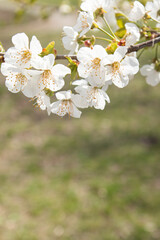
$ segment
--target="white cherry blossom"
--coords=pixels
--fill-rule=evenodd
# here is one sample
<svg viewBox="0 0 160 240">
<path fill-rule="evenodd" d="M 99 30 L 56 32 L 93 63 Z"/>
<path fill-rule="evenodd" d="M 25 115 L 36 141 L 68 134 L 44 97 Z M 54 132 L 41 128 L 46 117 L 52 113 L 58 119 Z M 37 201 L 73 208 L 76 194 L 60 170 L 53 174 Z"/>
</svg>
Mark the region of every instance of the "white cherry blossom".
<svg viewBox="0 0 160 240">
<path fill-rule="evenodd" d="M 5 84 L 9 91 L 13 93 L 16 93 L 24 90 L 28 82 L 27 74 L 27 70 L 18 68 L 10 64 L 6 63 L 2 63 L 1 69 L 1 73 L 5 76 L 6 76 L 6 80 Z"/>
<path fill-rule="evenodd" d="M 36 86 L 36 87 L 32 84 L 31 83 L 28 87 L 28 89 L 30 92 L 34 92 L 34 96 L 29 96 L 32 97 L 33 97 L 37 95 L 41 91 L 46 88 L 49 89 L 54 92 L 59 90 L 63 87 L 65 83 L 63 78 L 68 74 L 72 73 L 71 72 L 71 70 L 67 67 L 61 64 L 58 64 L 54 65 L 55 61 L 55 57 L 53 54 L 49 54 L 49 55 L 42 57 L 44 58 L 38 57 L 37 58 L 33 63 L 34 68 L 39 69 L 39 71 L 32 71 L 30 74 L 30 78 L 31 76 L 34 80 L 34 76 L 36 79 L 34 82 Z M 34 91 L 33 90 L 33 86 L 35 90 L 36 88 L 36 92 Z"/>
<path fill-rule="evenodd" d="M 82 2 L 81 7 L 82 10 L 90 13 L 93 14 L 96 10 L 101 9 L 105 10 L 107 12 L 112 8 L 114 1 L 112 0 L 86 0 Z"/>
<path fill-rule="evenodd" d="M 147 12 L 152 18 L 158 20 L 156 21 L 160 21 L 160 1 L 158 0 L 153 0 L 153 2 L 148 2 L 148 0 L 145 7 Z"/>
<path fill-rule="evenodd" d="M 62 39 L 63 44 L 65 49 L 70 51 L 69 55 L 70 54 L 71 55 L 78 51 L 79 44 L 77 42 L 78 36 L 78 32 L 74 30 L 74 28 L 66 26 L 64 28 L 63 26 L 64 37 Z"/>
<path fill-rule="evenodd" d="M 106 74 L 105 65 L 106 59 L 108 55 L 103 47 L 99 45 L 95 45 L 93 48 L 93 49 L 86 47 L 82 47 L 79 51 L 77 55 L 77 58 L 80 63 L 78 66 L 78 72 L 80 77 L 90 79 L 90 81 L 92 81 L 91 85 L 94 85 L 98 87 L 100 86 L 100 87 L 104 85 L 106 80 Z"/>
<path fill-rule="evenodd" d="M 42 52 L 42 48 L 40 43 L 38 39 L 34 36 L 33 36 L 29 46 L 29 40 L 26 34 L 24 33 L 18 33 L 12 37 L 12 42 L 14 45 L 14 47 L 9 48 L 5 55 L 5 62 L 11 64 L 15 65 L 22 68 L 28 68 L 32 67 L 32 62 L 37 56 L 39 54 Z"/>
<path fill-rule="evenodd" d="M 126 42 L 126 46 L 128 47 L 135 44 L 136 43 L 140 40 L 140 33 L 139 29 L 135 24 L 131 23 L 127 23 L 125 24 L 126 32 L 126 40 L 125 38 Z"/>
<path fill-rule="evenodd" d="M 133 7 L 130 12 L 129 14 L 129 18 L 130 20 L 135 22 L 143 18 L 145 14 L 146 13 L 145 8 L 139 1 L 135 1 Z"/>
<path fill-rule="evenodd" d="M 81 37 L 85 34 L 91 29 L 93 21 L 93 16 L 91 14 L 84 12 L 80 12 L 79 15 L 79 17 L 78 17 L 76 25 L 74 26 L 74 30 L 78 32 L 81 32 L 79 36 L 80 37 Z"/>
<path fill-rule="evenodd" d="M 128 85 L 130 78 L 131 75 L 135 75 L 139 70 L 139 64 L 138 60 L 134 57 L 130 56 L 125 56 L 127 51 L 127 48 L 125 47 L 118 47 L 114 54 L 113 55 L 109 55 L 106 61 L 107 63 L 107 64 L 106 68 L 107 74 L 106 78 L 110 81 L 111 79 L 114 85 L 115 84 L 117 87 L 122 88 Z"/>
<path fill-rule="evenodd" d="M 97 87 L 91 86 L 90 86 L 86 80 L 78 80 L 74 82 L 73 81 L 73 85 L 77 85 L 77 87 L 75 89 L 76 92 L 80 94 L 80 96 L 81 96 L 87 101 L 88 105 L 88 106 L 93 107 L 96 109 L 101 109 L 102 111 L 105 107 L 106 103 L 106 100 L 109 104 L 110 102 L 110 101 L 109 97 L 106 92 L 105 92 L 103 88 L 101 89 Z"/>
<path fill-rule="evenodd" d="M 71 94 L 73 93 L 69 90 L 67 91 L 63 91 L 56 93 L 56 98 L 59 100 L 51 104 L 51 112 L 58 115 L 62 117 L 66 115 L 67 114 L 75 118 L 80 118 L 82 112 L 76 107 L 85 108 L 86 108 L 86 103 L 80 95 L 76 94 Z"/>
<path fill-rule="evenodd" d="M 152 85 L 150 86 L 155 86 L 160 83 L 160 72 L 158 71 L 156 71 L 154 62 L 153 64 L 148 65 L 144 65 L 140 70 L 141 74 L 146 77 L 146 80 L 147 84 Z"/>
<path fill-rule="evenodd" d="M 50 98 L 46 95 L 47 94 L 43 91 L 39 93 L 36 98 L 36 103 L 40 109 L 44 111 L 45 110 L 47 110 L 48 115 L 52 114 L 51 113 L 51 105 Z"/>
</svg>

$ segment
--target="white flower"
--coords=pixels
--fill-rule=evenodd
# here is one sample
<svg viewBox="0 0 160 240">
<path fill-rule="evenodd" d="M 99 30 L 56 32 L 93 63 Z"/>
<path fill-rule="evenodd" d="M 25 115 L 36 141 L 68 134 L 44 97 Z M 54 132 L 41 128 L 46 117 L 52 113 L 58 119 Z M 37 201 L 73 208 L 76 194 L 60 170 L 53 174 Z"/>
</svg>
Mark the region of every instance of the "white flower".
<svg viewBox="0 0 160 240">
<path fill-rule="evenodd" d="M 132 9 L 129 14 L 129 18 L 130 20 L 135 22 L 143 18 L 145 14 L 145 12 L 146 12 L 144 7 L 139 1 L 135 1 L 134 4 L 133 8 Z"/>
<path fill-rule="evenodd" d="M 5 84 L 9 91 L 13 92 L 11 93 L 16 93 L 22 91 L 25 96 L 31 98 L 37 95 L 40 91 L 38 83 L 39 77 L 39 71 L 33 70 L 29 70 L 18 68 L 17 67 L 7 63 L 3 63 L 1 67 L 1 71 L 4 76 L 6 76 L 6 80 Z"/>
<path fill-rule="evenodd" d="M 108 55 L 103 47 L 99 45 L 95 45 L 92 49 L 85 47 L 81 48 L 78 53 L 77 56 L 77 58 L 80 63 L 78 66 L 78 72 L 80 77 L 90 79 L 90 84 L 97 87 L 102 86 L 105 84 L 105 80 L 106 74 L 105 65 L 104 61 Z"/>
<path fill-rule="evenodd" d="M 145 5 L 146 10 L 148 13 L 152 18 L 158 20 L 156 21 L 160 21 L 160 1 L 158 0 L 153 0 L 153 2 L 147 2 L 146 7 Z"/>
<path fill-rule="evenodd" d="M 1 72 L 5 77 L 6 75 L 6 80 L 5 84 L 9 91 L 13 92 L 11 93 L 16 93 L 20 91 L 24 91 L 25 88 L 28 82 L 27 74 L 27 70 L 18 68 L 10 64 L 6 63 L 2 63 L 1 68 Z"/>
<path fill-rule="evenodd" d="M 139 41 L 140 37 L 140 33 L 139 29 L 135 24 L 131 23 L 127 23 L 125 24 L 126 32 L 126 46 L 128 47 L 134 44 Z"/>
<path fill-rule="evenodd" d="M 74 26 L 74 30 L 78 32 L 81 32 L 79 36 L 80 37 L 81 37 L 85 34 L 91 29 L 93 21 L 93 16 L 92 16 L 88 13 L 84 12 L 81 12 L 80 11 L 79 16 L 77 20 L 77 24 Z"/>
<path fill-rule="evenodd" d="M 37 57 L 33 63 L 34 68 L 39 69 L 41 70 L 39 71 L 34 71 L 30 72 L 30 77 L 32 77 L 32 78 L 35 84 L 36 85 L 31 84 L 29 85 L 27 90 L 32 94 L 33 92 L 33 86 L 35 90 L 36 88 L 36 93 L 34 90 L 34 96 L 29 96 L 31 97 L 38 96 L 36 95 L 40 93 L 39 92 L 46 88 L 49 89 L 54 92 L 60 90 L 64 85 L 64 79 L 63 79 L 66 75 L 71 73 L 71 70 L 67 67 L 61 64 L 54 65 L 55 60 L 55 56 L 52 54 L 50 54 L 42 58 L 41 57 Z M 34 76 L 37 79 L 34 81 Z"/>
<path fill-rule="evenodd" d="M 113 2 L 115 1 L 111 0 L 86 0 L 82 2 L 81 7 L 82 10 L 90 13 L 93 14 L 96 10 L 101 9 L 105 10 L 107 12 L 110 10 L 113 5 Z"/>
<path fill-rule="evenodd" d="M 64 35 L 65 35 L 62 39 L 63 44 L 65 49 L 70 51 L 69 55 L 70 54 L 71 55 L 78 51 L 79 44 L 77 42 L 78 36 L 78 32 L 73 29 L 72 27 L 65 26 L 63 27 Z"/>
<path fill-rule="evenodd" d="M 106 92 L 102 89 L 96 88 L 98 87 L 89 86 L 87 81 L 85 80 L 78 80 L 74 82 L 73 81 L 73 85 L 78 85 L 75 89 L 76 92 L 80 94 L 80 96 L 81 96 L 87 101 L 88 105 L 88 106 L 93 107 L 96 109 L 101 109 L 102 111 L 105 107 L 106 103 L 106 100 L 109 104 L 110 102 L 110 101 L 109 97 Z"/>
<path fill-rule="evenodd" d="M 106 64 L 107 64 L 106 68 L 107 74 L 106 78 L 109 80 L 113 80 L 112 81 L 117 87 L 122 88 L 128 85 L 130 78 L 131 75 L 135 75 L 139 70 L 139 64 L 138 60 L 134 57 L 130 56 L 125 56 L 127 51 L 127 48 L 125 47 L 118 47 L 114 54 L 112 55 L 108 55 L 108 57 L 106 60 Z"/>
<path fill-rule="evenodd" d="M 77 106 L 78 107 L 82 108 L 86 108 L 86 104 L 81 96 L 77 94 L 71 94 L 73 93 L 69 90 L 70 91 L 63 91 L 56 93 L 56 97 L 58 100 L 58 101 L 51 104 L 51 112 L 63 117 L 64 116 L 67 114 L 70 114 L 68 115 L 76 118 L 80 118 L 82 112 L 78 110 Z"/>
<path fill-rule="evenodd" d="M 42 91 L 36 98 L 36 102 L 38 106 L 41 110 L 47 110 L 49 116 L 51 113 L 51 105 L 50 98 L 46 95 L 44 91 Z"/>
<path fill-rule="evenodd" d="M 9 48 L 5 55 L 5 62 L 11 64 L 24 68 L 28 68 L 32 67 L 32 60 L 34 60 L 37 56 L 39 54 L 42 52 L 42 48 L 40 43 L 36 37 L 34 36 L 33 36 L 29 47 L 29 40 L 26 34 L 24 33 L 18 33 L 12 37 L 12 41 L 14 45 L 14 47 Z"/>
<path fill-rule="evenodd" d="M 155 86 L 160 83 L 160 72 L 158 71 L 156 71 L 154 62 L 153 64 L 149 65 L 144 65 L 140 70 L 141 74 L 146 77 L 146 81 L 149 85 L 154 86 Z"/>
</svg>

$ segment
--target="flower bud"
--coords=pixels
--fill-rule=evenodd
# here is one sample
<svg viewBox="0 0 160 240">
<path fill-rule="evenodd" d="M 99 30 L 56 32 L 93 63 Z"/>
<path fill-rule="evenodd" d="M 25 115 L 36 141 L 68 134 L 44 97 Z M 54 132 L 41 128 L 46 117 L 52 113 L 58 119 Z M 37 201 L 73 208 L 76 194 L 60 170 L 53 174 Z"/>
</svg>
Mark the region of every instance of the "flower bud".
<svg viewBox="0 0 160 240">
<path fill-rule="evenodd" d="M 88 40 L 84 41 L 84 43 L 85 47 L 89 47 L 89 49 L 92 45 L 91 41 L 89 40 Z"/>
<path fill-rule="evenodd" d="M 159 72 L 160 72 L 160 61 L 158 60 L 156 60 L 155 63 L 155 70 Z"/>
</svg>

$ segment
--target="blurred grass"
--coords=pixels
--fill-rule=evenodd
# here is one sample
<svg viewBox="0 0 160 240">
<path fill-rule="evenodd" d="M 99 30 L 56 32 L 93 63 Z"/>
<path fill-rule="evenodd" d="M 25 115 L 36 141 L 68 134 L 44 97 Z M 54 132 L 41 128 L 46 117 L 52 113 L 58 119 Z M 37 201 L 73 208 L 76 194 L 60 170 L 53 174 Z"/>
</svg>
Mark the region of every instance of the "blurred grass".
<svg viewBox="0 0 160 240">
<path fill-rule="evenodd" d="M 32 103 L 21 94 L 11 94 L 4 86 L 4 81 L 1 76 L 0 99 L 0 182 L 0 239 L 9 240 L 93 240 L 160 240 L 160 180 L 159 176 L 160 168 L 160 116 L 159 105 L 160 101 L 159 86 L 153 88 L 147 85 L 142 77 L 138 76 L 124 89 L 118 89 L 113 86 L 109 89 L 108 93 L 111 98 L 111 104 L 103 111 L 89 109 L 84 111 L 80 120 L 66 118 L 62 119 L 52 114 L 49 118 L 46 113 L 33 108 Z M 48 34 L 39 32 L 38 36 L 44 46 L 51 40 L 55 39 L 61 52 L 60 33 L 50 32 Z M 10 46 L 10 32 L 2 37 L 6 47 Z M 148 63 L 148 55 L 144 55 L 144 61 Z M 154 53 L 151 48 L 149 55 Z"/>
</svg>

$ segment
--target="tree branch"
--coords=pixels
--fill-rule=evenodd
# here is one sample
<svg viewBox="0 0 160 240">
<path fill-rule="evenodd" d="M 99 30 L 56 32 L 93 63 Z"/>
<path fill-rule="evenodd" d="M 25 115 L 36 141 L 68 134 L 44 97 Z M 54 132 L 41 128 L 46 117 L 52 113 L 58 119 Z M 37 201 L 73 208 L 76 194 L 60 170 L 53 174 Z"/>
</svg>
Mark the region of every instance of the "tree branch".
<svg viewBox="0 0 160 240">
<path fill-rule="evenodd" d="M 132 46 L 129 47 L 127 53 L 137 52 L 138 51 L 144 48 L 152 46 L 152 48 L 155 44 L 160 43 L 160 36 L 157 37 L 153 39 L 139 44 Z M 56 60 L 66 60 L 66 57 L 69 57 L 66 55 L 57 55 L 56 58 Z M 0 53 L 0 63 L 4 62 L 5 61 L 4 58 L 4 54 L 6 53 Z M 75 55 L 71 55 L 73 56 L 68 56 L 72 59 L 77 61 L 77 56 Z"/>
</svg>

